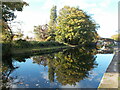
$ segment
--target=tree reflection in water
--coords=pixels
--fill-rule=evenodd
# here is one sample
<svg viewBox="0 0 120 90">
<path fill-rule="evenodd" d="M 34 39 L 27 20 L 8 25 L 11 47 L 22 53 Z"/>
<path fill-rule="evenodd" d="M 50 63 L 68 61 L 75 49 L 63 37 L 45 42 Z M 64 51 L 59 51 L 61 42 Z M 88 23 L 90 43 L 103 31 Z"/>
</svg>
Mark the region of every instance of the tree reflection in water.
<svg viewBox="0 0 120 90">
<path fill-rule="evenodd" d="M 56 68 L 55 71 L 57 78 L 58 81 L 63 85 L 68 85 L 66 84 L 73 85 L 74 85 L 81 80 L 83 80 L 86 76 L 87 78 L 89 74 L 88 71 L 89 71 L 96 65 L 95 62 L 95 57 L 92 52 L 92 51 L 87 50 L 89 49 L 81 48 L 82 49 L 74 48 L 76 49 L 71 49 L 66 51 L 62 53 L 55 54 L 56 57 L 55 64 L 54 64 Z"/>
<path fill-rule="evenodd" d="M 81 80 L 82 80 L 87 77 L 89 76 L 88 70 L 89 71 L 94 68 L 94 67 L 98 65 L 95 62 L 96 56 L 95 58 L 96 51 L 97 50 L 93 49 L 83 47 L 81 48 L 75 48 L 67 50 L 63 51 L 65 52 L 60 52 L 53 54 L 46 55 L 46 58 L 44 55 L 43 57 L 39 56 L 38 59 L 38 60 L 35 58 L 32 59 L 36 61 L 35 62 L 41 61 L 39 63 L 41 62 L 45 64 L 46 66 L 46 59 L 48 64 L 47 63 L 49 70 L 48 68 L 49 78 L 50 82 L 54 82 L 54 76 L 56 72 L 56 75 L 58 82 L 62 84 L 63 85 L 68 85 L 66 84 L 73 85 L 74 85 Z"/>
<path fill-rule="evenodd" d="M 65 50 L 62 52 L 55 53 L 43 55 L 36 56 L 32 56 L 33 62 L 44 66 L 48 66 L 48 77 L 51 83 L 54 82 L 54 81 L 56 75 L 56 80 L 63 85 L 68 85 L 66 84 L 72 85 L 76 85 L 76 82 L 80 82 L 79 81 L 84 79 L 88 77 L 89 77 L 89 71 L 96 67 L 97 65 L 95 61 L 96 57 L 95 58 L 96 50 L 96 49 L 82 47 L 80 48 L 74 48 L 66 50 Z M 11 82 L 9 81 L 16 78 L 11 77 L 10 79 L 9 75 L 13 72 L 12 71 L 19 67 L 13 67 L 15 66 L 11 63 L 15 60 L 19 61 L 20 62 L 25 62 L 25 58 L 30 58 L 28 57 L 14 57 L 14 59 L 12 59 L 11 57 L 4 59 L 3 66 L 3 84 L 4 87 L 6 82 Z"/>
<path fill-rule="evenodd" d="M 20 67 L 15 67 L 13 64 L 13 62 L 17 60 L 17 61 L 21 62 L 25 62 L 26 61 L 25 58 L 29 58 L 25 56 L 21 57 L 23 56 L 19 57 L 14 57 L 14 60 L 11 54 L 7 55 L 2 57 L 2 88 L 3 90 L 7 88 L 11 88 L 13 83 L 15 84 L 19 84 L 20 82 L 21 81 L 15 82 L 14 81 L 19 78 L 15 77 L 10 76 L 10 74 L 16 69 Z"/>
</svg>

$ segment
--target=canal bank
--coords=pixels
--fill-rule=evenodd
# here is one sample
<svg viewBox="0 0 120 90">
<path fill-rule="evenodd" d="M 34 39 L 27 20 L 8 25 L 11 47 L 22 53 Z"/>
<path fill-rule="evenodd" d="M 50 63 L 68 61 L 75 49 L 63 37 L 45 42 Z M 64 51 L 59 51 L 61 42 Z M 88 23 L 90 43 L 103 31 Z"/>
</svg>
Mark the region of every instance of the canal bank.
<svg viewBox="0 0 120 90">
<path fill-rule="evenodd" d="M 118 61 L 120 54 L 119 49 L 117 48 L 115 48 L 115 54 L 111 62 L 106 71 L 106 73 L 104 73 L 103 77 L 100 83 L 98 88 L 116 88 L 117 90 L 118 86 L 118 79 L 119 75 L 118 70 Z"/>
</svg>

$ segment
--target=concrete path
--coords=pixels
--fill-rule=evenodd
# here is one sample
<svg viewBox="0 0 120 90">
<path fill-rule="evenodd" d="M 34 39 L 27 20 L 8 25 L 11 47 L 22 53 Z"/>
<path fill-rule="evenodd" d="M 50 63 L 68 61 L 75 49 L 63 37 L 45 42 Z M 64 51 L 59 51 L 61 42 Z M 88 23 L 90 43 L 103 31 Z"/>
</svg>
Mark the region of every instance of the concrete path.
<svg viewBox="0 0 120 90">
<path fill-rule="evenodd" d="M 118 79 L 119 75 L 118 71 L 119 73 L 118 68 L 118 61 L 120 57 L 120 55 L 119 48 L 115 48 L 115 54 L 111 62 L 106 71 L 106 72 L 103 77 L 98 88 L 114 88 L 115 89 L 116 88 L 117 89 L 119 85 L 118 84 Z"/>
<path fill-rule="evenodd" d="M 105 73 L 98 88 L 118 88 L 118 73 Z"/>
</svg>

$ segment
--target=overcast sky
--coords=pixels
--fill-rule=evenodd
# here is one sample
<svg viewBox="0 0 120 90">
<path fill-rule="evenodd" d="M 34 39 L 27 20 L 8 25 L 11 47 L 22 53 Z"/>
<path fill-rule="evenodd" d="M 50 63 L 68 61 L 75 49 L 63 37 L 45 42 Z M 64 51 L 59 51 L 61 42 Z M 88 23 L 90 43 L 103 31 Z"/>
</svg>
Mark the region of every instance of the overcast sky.
<svg viewBox="0 0 120 90">
<path fill-rule="evenodd" d="M 17 17 L 16 21 L 21 21 L 23 22 L 22 27 L 23 32 L 24 30 L 25 35 L 32 36 L 34 36 L 30 33 L 33 31 L 33 26 L 38 25 L 40 25 L 45 24 L 49 22 L 50 12 L 50 10 L 54 4 L 55 5 L 57 6 L 57 11 L 58 11 L 66 5 L 73 6 L 79 6 L 79 8 L 83 10 L 89 14 L 92 15 L 93 19 L 97 22 L 96 23 L 100 25 L 100 27 L 98 31 L 98 34 L 102 37 L 111 37 L 111 35 L 116 34 L 118 30 L 118 1 L 120 0 L 23 0 L 29 3 L 29 6 L 25 7 L 23 11 L 24 12 L 18 12 L 16 13 Z"/>
</svg>

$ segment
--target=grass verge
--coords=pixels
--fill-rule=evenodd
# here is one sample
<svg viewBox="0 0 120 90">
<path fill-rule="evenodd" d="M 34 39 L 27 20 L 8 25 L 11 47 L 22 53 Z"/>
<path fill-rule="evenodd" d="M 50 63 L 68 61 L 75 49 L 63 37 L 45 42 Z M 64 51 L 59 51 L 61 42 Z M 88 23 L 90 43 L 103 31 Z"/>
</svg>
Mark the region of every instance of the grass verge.
<svg viewBox="0 0 120 90">
<path fill-rule="evenodd" d="M 47 47 L 37 48 L 39 47 L 35 48 L 31 48 L 21 49 L 12 49 L 12 52 L 10 52 L 14 55 L 19 55 L 30 54 L 34 55 L 32 54 L 36 55 L 39 54 L 43 54 L 55 52 L 62 51 L 64 49 L 72 48 L 69 46 L 55 46 L 53 47 Z"/>
</svg>

